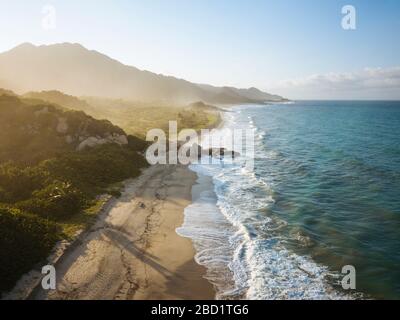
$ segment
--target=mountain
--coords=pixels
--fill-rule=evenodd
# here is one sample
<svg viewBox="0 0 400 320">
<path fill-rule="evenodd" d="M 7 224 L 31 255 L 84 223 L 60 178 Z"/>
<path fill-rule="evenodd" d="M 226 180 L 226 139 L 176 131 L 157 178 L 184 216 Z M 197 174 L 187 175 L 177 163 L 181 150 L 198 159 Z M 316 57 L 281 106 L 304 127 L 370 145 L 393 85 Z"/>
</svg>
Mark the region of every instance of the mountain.
<svg viewBox="0 0 400 320">
<path fill-rule="evenodd" d="M 258 89 L 253 87 L 248 89 L 240 89 L 232 87 L 216 87 L 209 85 L 197 85 L 202 89 L 213 94 L 214 94 L 213 98 L 218 101 L 217 103 L 227 104 L 244 103 L 258 103 L 263 102 L 284 101 L 288 100 L 278 95 L 273 95 L 262 91 Z"/>
<path fill-rule="evenodd" d="M 231 87 L 218 87 L 197 84 L 181 79 L 140 70 L 134 67 L 125 65 L 96 51 L 89 50 L 78 44 L 65 43 L 46 46 L 37 46 L 26 43 L 0 55 L 0 86 L 14 91 L 20 94 L 30 91 L 44 91 L 58 90 L 73 96 L 91 96 L 149 102 L 184 104 L 200 101 L 217 104 L 256 103 L 271 101 L 283 101 L 282 97 L 268 94 L 255 88 L 245 89 L 239 89 Z"/>
</svg>

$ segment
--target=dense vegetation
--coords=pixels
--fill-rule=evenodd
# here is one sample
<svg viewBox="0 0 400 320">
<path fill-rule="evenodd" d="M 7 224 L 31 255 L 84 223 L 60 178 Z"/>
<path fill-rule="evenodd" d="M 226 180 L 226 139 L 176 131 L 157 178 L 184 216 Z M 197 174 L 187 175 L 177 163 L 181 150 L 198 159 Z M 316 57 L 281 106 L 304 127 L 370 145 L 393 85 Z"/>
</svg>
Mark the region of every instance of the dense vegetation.
<svg viewBox="0 0 400 320">
<path fill-rule="evenodd" d="M 69 109 L 79 110 L 83 110 L 90 107 L 87 102 L 83 100 L 73 96 L 65 94 L 59 91 L 53 90 L 54 91 L 31 92 L 25 94 L 22 96 L 26 99 L 46 101 L 50 103 L 65 107 Z"/>
<path fill-rule="evenodd" d="M 43 91 L 41 92 L 32 92 L 24 95 L 24 99 L 35 99 L 32 101 L 42 100 L 52 104 L 61 105 L 70 109 L 82 111 L 98 119 L 107 119 L 122 128 L 129 134 L 144 138 L 147 131 L 154 128 L 159 128 L 168 131 L 168 122 L 173 120 L 178 122 L 178 128 L 182 129 L 186 128 L 197 129 L 213 127 L 220 121 L 219 113 L 219 109 L 200 102 L 185 106 L 179 106 L 159 103 L 155 104 L 122 100 L 88 97 L 82 98 L 78 98 L 56 91 Z"/>
<path fill-rule="evenodd" d="M 32 105 L 27 103 L 16 96 L 0 95 L 0 126 L 2 130 L 0 132 L 0 162 L 9 161 L 14 161 L 22 164 L 29 165 L 55 156 L 66 151 L 75 150 L 78 144 L 84 139 L 91 136 L 102 136 L 113 133 L 121 135 L 125 134 L 123 130 L 115 126 L 106 120 L 96 120 L 80 111 L 66 111 L 44 102 Z"/>
<path fill-rule="evenodd" d="M 6 90 L 0 90 L 0 193 L 0 292 L 11 289 L 20 276 L 47 257 L 57 240 L 73 237 L 76 231 L 84 227 L 93 220 L 102 201 L 99 195 L 108 194 L 118 196 L 121 181 L 138 175 L 147 164 L 142 154 L 148 145 L 143 139 L 148 129 L 161 128 L 168 132 L 168 121 L 177 120 L 179 129 L 188 128 L 198 129 L 214 126 L 220 121 L 218 110 L 214 107 L 199 103 L 184 107 L 152 106 L 118 100 L 88 98 L 84 100 L 55 91 L 32 93 L 20 96 Z M 89 138 L 106 139 L 115 135 L 127 137 L 124 143 L 108 143 L 81 149 L 80 144 Z M 97 119 L 108 119 L 122 128 L 115 126 L 110 121 Z"/>
<path fill-rule="evenodd" d="M 177 121 L 179 130 L 190 128 L 196 130 L 204 128 L 215 127 L 220 121 L 219 109 L 201 103 L 186 106 L 156 105 L 149 105 L 141 103 L 118 100 L 109 100 L 94 98 L 87 98 L 88 103 L 96 106 L 95 110 L 91 109 L 84 110 L 96 118 L 104 118 L 108 119 L 125 130 L 130 134 L 143 138 L 150 129 L 159 128 L 168 133 L 169 121 Z"/>
<path fill-rule="evenodd" d="M 38 104 L 28 103 L 16 96 L 0 95 L 0 124 L 2 128 L 0 137 L 0 292 L 10 289 L 22 274 L 47 257 L 57 240 L 71 236 L 67 231 L 75 221 L 83 222 L 82 218 L 96 203 L 97 195 L 116 192 L 110 187 L 123 180 L 137 176 L 146 163 L 142 154 L 147 144 L 143 141 L 132 136 L 128 136 L 128 144 L 122 145 L 114 143 L 103 144 L 77 151 L 77 147 L 81 140 L 89 136 L 103 137 L 112 134 L 125 135 L 124 131 L 107 121 L 96 120 L 79 111 L 66 111 L 42 101 Z M 60 118 L 63 125 L 60 130 Z"/>
<path fill-rule="evenodd" d="M 6 207 L 0 206 L 0 226 L 1 230 L 0 243 L 0 291 L 10 289 L 22 274 L 27 272 L 39 261 L 47 257 L 55 242 L 61 238 L 59 229 L 55 223 L 10 207 Z"/>
</svg>

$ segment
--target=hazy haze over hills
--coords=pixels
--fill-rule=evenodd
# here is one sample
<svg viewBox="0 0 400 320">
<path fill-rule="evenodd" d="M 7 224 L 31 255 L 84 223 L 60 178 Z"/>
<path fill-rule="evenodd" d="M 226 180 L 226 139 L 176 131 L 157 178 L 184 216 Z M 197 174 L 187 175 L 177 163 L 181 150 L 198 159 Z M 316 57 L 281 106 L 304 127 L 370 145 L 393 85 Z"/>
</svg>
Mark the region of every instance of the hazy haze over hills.
<svg viewBox="0 0 400 320">
<path fill-rule="evenodd" d="M 210 103 L 246 103 L 283 100 L 281 97 L 263 92 L 255 88 L 245 89 L 238 89 L 230 87 L 218 87 L 196 84 L 180 79 L 156 74 L 125 65 L 98 52 L 89 50 L 78 44 L 65 43 L 46 46 L 36 46 L 26 43 L 0 55 L 0 86 L 14 91 L 20 94 L 30 91 L 57 90 L 76 96 L 93 96 L 126 99 L 147 102 L 161 102 L 183 104 L 201 100 Z"/>
</svg>

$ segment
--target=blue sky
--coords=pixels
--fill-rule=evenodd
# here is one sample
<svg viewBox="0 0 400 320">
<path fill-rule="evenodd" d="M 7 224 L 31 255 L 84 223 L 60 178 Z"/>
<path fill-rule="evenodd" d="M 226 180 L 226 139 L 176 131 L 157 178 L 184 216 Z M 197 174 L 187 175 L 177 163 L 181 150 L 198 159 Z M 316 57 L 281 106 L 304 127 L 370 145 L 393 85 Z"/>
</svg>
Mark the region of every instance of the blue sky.
<svg viewBox="0 0 400 320">
<path fill-rule="evenodd" d="M 196 82 L 244 87 L 255 86 L 294 98 L 400 98 L 400 69 L 400 0 L 363 1 L 309 0 L 250 1 L 200 0 L 152 0 L 148 1 L 108 0 L 62 0 L 44 1 L 0 0 L 0 27 L 2 31 L 0 51 L 6 51 L 23 42 L 46 44 L 62 42 L 77 42 L 108 55 L 124 63 L 155 72 L 175 76 Z M 341 7 L 349 4 L 356 8 L 357 29 L 348 31 L 341 29 Z M 42 28 L 42 8 L 49 3 L 56 9 L 56 29 L 48 30 Z"/>
</svg>

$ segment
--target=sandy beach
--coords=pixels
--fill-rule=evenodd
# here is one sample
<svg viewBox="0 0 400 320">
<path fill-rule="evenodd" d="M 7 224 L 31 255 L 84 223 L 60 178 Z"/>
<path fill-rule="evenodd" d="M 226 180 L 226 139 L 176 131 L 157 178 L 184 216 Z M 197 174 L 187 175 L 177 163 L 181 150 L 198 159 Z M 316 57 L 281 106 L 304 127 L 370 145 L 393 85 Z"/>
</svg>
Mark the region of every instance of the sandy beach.
<svg viewBox="0 0 400 320">
<path fill-rule="evenodd" d="M 30 298 L 35 299 L 116 299 L 120 300 L 147 299 L 214 299 L 215 293 L 211 284 L 203 278 L 206 270 L 194 261 L 194 249 L 190 240 L 179 236 L 175 230 L 182 225 L 184 208 L 191 202 L 191 190 L 197 175 L 184 166 L 154 166 L 145 170 L 140 177 L 126 184 L 125 190 L 120 198 L 114 201 L 85 236 L 82 241 L 60 259 L 56 265 L 57 275 L 57 291 L 46 292 L 41 289 L 36 289 Z"/>
</svg>

